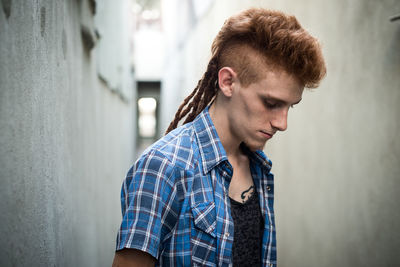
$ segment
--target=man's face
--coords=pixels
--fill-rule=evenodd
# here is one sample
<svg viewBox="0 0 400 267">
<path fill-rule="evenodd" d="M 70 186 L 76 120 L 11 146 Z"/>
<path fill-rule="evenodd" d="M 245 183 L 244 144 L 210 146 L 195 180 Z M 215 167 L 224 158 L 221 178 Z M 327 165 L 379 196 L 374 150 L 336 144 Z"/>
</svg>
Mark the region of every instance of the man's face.
<svg viewBox="0 0 400 267">
<path fill-rule="evenodd" d="M 284 71 L 268 71 L 262 80 L 251 84 L 244 88 L 235 76 L 232 84 L 233 93 L 229 102 L 229 112 L 228 117 L 230 130 L 233 137 L 244 142 L 252 151 L 263 149 L 267 141 L 278 131 L 284 131 L 287 127 L 287 121 L 288 111 L 290 107 L 300 102 L 302 97 L 303 87 L 299 81 L 293 76 Z"/>
</svg>

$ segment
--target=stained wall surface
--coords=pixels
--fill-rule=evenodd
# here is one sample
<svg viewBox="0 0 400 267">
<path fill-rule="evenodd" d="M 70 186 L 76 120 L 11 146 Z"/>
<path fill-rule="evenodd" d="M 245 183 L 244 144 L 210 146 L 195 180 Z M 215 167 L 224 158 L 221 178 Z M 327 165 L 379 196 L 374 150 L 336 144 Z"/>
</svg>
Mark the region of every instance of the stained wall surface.
<svg viewBox="0 0 400 267">
<path fill-rule="evenodd" d="M 133 135 L 134 115 L 129 93 L 123 95 L 107 85 L 107 79 L 100 80 L 96 69 L 96 42 L 92 50 L 90 40 L 96 41 L 93 6 L 96 1 L 23 1 L 1 0 L 0 5 L 0 243 L 0 266 L 110 266 L 113 258 L 116 234 L 121 218 L 119 199 L 121 183 L 133 159 L 134 139 Z M 132 79 L 122 73 L 118 82 L 125 86 L 125 91 L 131 90 Z M 114 5 L 120 12 L 123 1 L 116 1 Z M 124 54 L 120 58 L 129 61 L 129 54 Z M 121 61 L 119 66 L 127 66 L 126 62 Z M 97 8 L 101 7 L 100 3 L 106 1 L 97 1 Z M 127 52 L 120 48 L 119 53 Z"/>
<path fill-rule="evenodd" d="M 310 0 L 298 1 L 289 0 L 275 1 L 237 1 L 219 0 L 214 2 L 206 14 L 190 24 L 179 23 L 172 14 L 169 22 L 180 24 L 169 32 L 177 41 L 170 41 L 168 49 L 172 52 L 164 80 L 164 93 L 169 102 L 164 114 L 166 123 L 170 121 L 184 96 L 190 93 L 204 72 L 210 55 L 210 48 L 212 40 L 228 16 L 248 7 L 262 7 L 276 9 L 295 15 L 304 27 L 321 40 L 328 70 L 328 74 L 319 89 L 304 92 L 302 103 L 290 111 L 287 132 L 277 134 L 265 147 L 265 151 L 274 163 L 272 169 L 275 174 L 276 192 L 275 204 L 278 244 L 278 265 L 282 267 L 379 266 L 400 266 L 400 211 L 399 207 L 400 193 L 400 118 L 400 21 L 391 22 L 390 17 L 400 13 L 400 2 L 395 0 L 321 1 Z M 191 25 L 186 35 L 180 38 L 177 29 Z M 182 93 L 172 92 L 171 88 L 177 88 Z M 181 11 L 182 5 L 175 10 Z"/>
</svg>

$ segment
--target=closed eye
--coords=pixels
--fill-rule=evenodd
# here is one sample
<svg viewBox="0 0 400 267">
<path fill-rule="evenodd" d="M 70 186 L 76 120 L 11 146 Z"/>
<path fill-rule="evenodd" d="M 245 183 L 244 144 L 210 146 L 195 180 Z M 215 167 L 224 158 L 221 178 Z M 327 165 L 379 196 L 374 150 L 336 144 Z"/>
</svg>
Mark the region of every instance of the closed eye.
<svg viewBox="0 0 400 267">
<path fill-rule="evenodd" d="M 265 102 L 266 107 L 270 109 L 276 108 L 278 105 L 277 103 L 273 103 L 266 101 L 268 102 Z"/>
<path fill-rule="evenodd" d="M 283 107 L 284 105 L 285 107 L 285 103 L 280 101 L 276 101 L 266 100 L 265 102 L 265 106 L 269 109 L 278 109 Z"/>
<path fill-rule="evenodd" d="M 270 109 L 278 109 L 286 106 L 289 103 L 280 100 L 267 97 L 262 97 L 262 100 L 267 108 Z M 300 98 L 300 100 L 290 105 L 289 104 L 290 108 L 294 108 L 294 106 L 298 104 L 301 100 Z"/>
</svg>

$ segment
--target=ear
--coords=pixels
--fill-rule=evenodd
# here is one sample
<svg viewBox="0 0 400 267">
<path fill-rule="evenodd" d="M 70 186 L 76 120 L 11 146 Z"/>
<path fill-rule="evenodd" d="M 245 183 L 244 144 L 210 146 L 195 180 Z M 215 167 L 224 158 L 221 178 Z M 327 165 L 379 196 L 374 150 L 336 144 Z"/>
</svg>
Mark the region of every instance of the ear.
<svg viewBox="0 0 400 267">
<path fill-rule="evenodd" d="M 222 93 L 227 97 L 231 97 L 233 92 L 233 85 L 236 80 L 237 75 L 232 68 L 228 67 L 224 67 L 219 70 L 218 75 L 218 81 L 219 87 Z"/>
</svg>

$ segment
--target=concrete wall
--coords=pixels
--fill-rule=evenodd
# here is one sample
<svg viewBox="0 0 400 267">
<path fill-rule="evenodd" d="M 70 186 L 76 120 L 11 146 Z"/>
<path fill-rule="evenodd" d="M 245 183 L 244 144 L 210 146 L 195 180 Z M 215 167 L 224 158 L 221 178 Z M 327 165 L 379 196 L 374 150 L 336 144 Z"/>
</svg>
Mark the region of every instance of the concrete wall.
<svg viewBox="0 0 400 267">
<path fill-rule="evenodd" d="M 211 42 L 226 18 L 230 15 L 248 7 L 255 6 L 277 9 L 296 15 L 303 26 L 320 39 L 323 45 L 329 73 L 319 89 L 304 93 L 303 102 L 289 113 L 289 131 L 277 135 L 266 147 L 266 152 L 274 162 L 273 171 L 276 175 L 276 211 L 279 267 L 380 266 L 400 266 L 400 211 L 399 207 L 400 183 L 400 143 L 399 139 L 400 121 L 400 21 L 390 23 L 389 18 L 400 12 L 400 2 L 395 0 L 321 1 L 314 0 L 246 1 L 217 0 L 209 12 L 196 23 L 182 45 L 177 42 L 167 66 L 164 88 L 168 99 L 168 108 L 179 105 L 184 96 L 191 91 L 205 70 L 210 53 Z M 164 116 L 171 119 L 174 115 L 167 109 Z M 176 87 L 181 93 L 166 91 Z"/>
<path fill-rule="evenodd" d="M 95 29 L 90 5 L 96 1 L 63 1 L 23 1 L 1 0 L 0 5 L 0 240 L 0 266 L 110 266 L 114 255 L 115 240 L 121 217 L 119 199 L 121 183 L 132 161 L 134 148 L 133 125 L 134 116 L 132 103 L 115 90 L 111 91 L 106 85 L 107 81 L 100 81 L 96 69 L 96 47 L 90 51 L 84 48 L 81 32 L 81 25 L 93 33 Z M 130 78 L 125 76 L 120 84 L 132 84 Z M 116 1 L 116 9 L 122 1 Z M 130 59 L 128 55 L 120 58 Z"/>
</svg>

